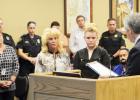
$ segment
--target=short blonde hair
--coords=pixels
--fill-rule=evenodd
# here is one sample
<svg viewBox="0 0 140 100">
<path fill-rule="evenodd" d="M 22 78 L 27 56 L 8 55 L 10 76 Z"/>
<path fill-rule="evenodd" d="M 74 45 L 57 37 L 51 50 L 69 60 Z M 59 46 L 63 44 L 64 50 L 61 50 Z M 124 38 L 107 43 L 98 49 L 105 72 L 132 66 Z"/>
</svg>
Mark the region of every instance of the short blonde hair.
<svg viewBox="0 0 140 100">
<path fill-rule="evenodd" d="M 61 41 L 60 38 L 61 33 L 58 29 L 54 28 L 48 28 L 44 30 L 42 37 L 42 48 L 41 52 L 46 53 L 48 52 L 48 44 L 47 46 L 49 37 L 53 37 L 53 36 L 57 37 L 58 41 L 58 52 L 61 53 L 63 52 L 63 46 Z"/>
<path fill-rule="evenodd" d="M 85 35 L 87 31 L 88 32 L 95 32 L 97 36 L 98 39 L 99 33 L 97 27 L 95 23 L 87 23 L 85 27 Z"/>
</svg>

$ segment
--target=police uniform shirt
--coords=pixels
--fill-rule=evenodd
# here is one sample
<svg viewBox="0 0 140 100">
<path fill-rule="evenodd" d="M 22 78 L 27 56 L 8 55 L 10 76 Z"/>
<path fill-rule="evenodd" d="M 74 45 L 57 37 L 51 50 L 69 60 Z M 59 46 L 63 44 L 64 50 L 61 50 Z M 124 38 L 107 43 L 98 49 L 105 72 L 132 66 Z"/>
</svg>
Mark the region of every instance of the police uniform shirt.
<svg viewBox="0 0 140 100">
<path fill-rule="evenodd" d="M 22 49 L 24 53 L 26 53 L 28 56 L 32 57 L 36 57 L 41 50 L 41 43 L 42 45 L 41 41 L 41 37 L 37 35 L 34 36 L 34 38 L 30 38 L 29 34 L 26 34 L 22 36 L 21 35 L 21 39 L 17 44 L 16 48 L 18 49 Z M 20 57 L 19 58 L 20 67 L 19 74 L 22 75 L 26 75 L 34 72 L 34 66 L 35 68 L 34 64 L 33 64 L 30 62 Z"/>
<path fill-rule="evenodd" d="M 37 55 L 41 50 L 41 43 L 42 45 L 41 41 L 41 37 L 37 35 L 34 36 L 34 38 L 30 38 L 29 34 L 28 34 L 21 36 L 21 40 L 17 43 L 17 49 L 23 49 L 23 52 L 28 54 L 28 56 L 32 57 L 36 57 Z"/>
<path fill-rule="evenodd" d="M 125 44 L 126 46 L 125 41 L 122 37 L 122 33 L 117 31 L 114 32 L 116 33 L 111 33 L 108 31 L 107 31 L 103 33 L 99 42 L 99 45 L 107 50 L 108 52 L 111 56 L 119 50 L 121 46 L 125 46 Z"/>
<path fill-rule="evenodd" d="M 4 44 L 11 46 L 14 48 L 15 48 L 15 44 L 13 40 L 12 36 L 6 33 L 2 33 L 4 41 Z"/>
</svg>

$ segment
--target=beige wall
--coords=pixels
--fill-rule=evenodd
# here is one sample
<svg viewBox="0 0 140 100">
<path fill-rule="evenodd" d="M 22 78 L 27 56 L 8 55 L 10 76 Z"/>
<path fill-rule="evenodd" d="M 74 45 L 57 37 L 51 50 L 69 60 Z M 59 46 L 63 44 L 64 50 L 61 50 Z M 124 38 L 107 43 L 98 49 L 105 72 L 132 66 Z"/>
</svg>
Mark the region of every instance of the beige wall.
<svg viewBox="0 0 140 100">
<path fill-rule="evenodd" d="M 62 0 L 0 0 L 0 17 L 2 17 L 4 21 L 5 25 L 5 27 L 4 31 L 12 35 L 15 41 L 17 41 L 18 40 L 20 35 L 24 33 L 26 33 L 26 25 L 29 20 L 33 20 L 37 22 L 38 29 L 37 30 L 37 31 L 40 35 L 44 29 L 50 25 L 51 21 L 56 20 L 60 22 L 61 26 L 64 26 L 63 25 L 64 21 L 64 14 L 63 9 L 64 11 L 63 5 L 64 1 Z M 63 29 L 63 27 L 62 27 L 62 31 Z"/>
<path fill-rule="evenodd" d="M 64 29 L 64 0 L 0 0 L 0 8 L 1 6 L 0 13 L 0 18 L 1 16 L 4 20 L 5 24 L 5 32 L 6 32 L 12 35 L 15 41 L 18 41 L 19 37 L 24 33 L 26 33 L 26 24 L 29 20 L 33 20 L 37 22 L 38 29 L 37 32 L 38 32 L 40 36 L 45 27 L 47 27 L 50 25 L 51 21 L 55 20 L 59 21 L 62 27 L 61 27 L 62 32 L 65 32 L 63 31 Z M 104 0 L 104 3 L 102 3 L 102 0 L 93 0 L 93 20 L 97 25 L 98 28 L 100 32 L 104 31 L 106 28 L 106 18 L 107 20 L 109 16 L 108 5 L 109 7 L 109 2 L 108 0 Z M 105 9 L 101 9 L 101 7 L 103 8 Z"/>
<path fill-rule="evenodd" d="M 106 26 L 106 22 L 109 17 L 109 0 L 103 0 L 105 1 L 101 0 L 93 0 L 93 22 L 96 23 L 97 26 L 100 33 L 101 33 L 107 29 Z"/>
<path fill-rule="evenodd" d="M 43 30 L 50 25 L 50 23 L 54 20 L 55 20 L 59 21 L 61 25 L 61 29 L 64 34 L 64 0 L 0 0 L 0 18 L 1 16 L 4 20 L 5 24 L 5 32 L 6 32 L 12 35 L 15 41 L 17 42 L 20 36 L 24 33 L 26 33 L 26 25 L 29 20 L 33 20 L 37 22 L 37 34 L 38 32 L 40 36 L 41 35 Z M 101 33 L 107 29 L 106 26 L 106 21 L 109 17 L 109 0 L 93 0 L 93 20 L 96 24 L 98 28 L 100 33 Z M 140 3 L 139 1 L 139 5 L 140 7 Z"/>
</svg>

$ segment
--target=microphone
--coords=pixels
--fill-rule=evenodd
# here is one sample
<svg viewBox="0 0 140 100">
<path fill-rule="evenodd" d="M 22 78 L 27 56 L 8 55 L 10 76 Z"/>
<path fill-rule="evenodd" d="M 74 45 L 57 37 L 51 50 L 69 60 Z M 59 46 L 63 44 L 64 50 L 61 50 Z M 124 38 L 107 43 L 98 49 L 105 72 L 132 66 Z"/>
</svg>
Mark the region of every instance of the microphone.
<svg viewBox="0 0 140 100">
<path fill-rule="evenodd" d="M 109 78 L 111 78 L 112 77 L 111 72 L 111 64 L 109 68 L 110 70 L 110 74 Z"/>
</svg>

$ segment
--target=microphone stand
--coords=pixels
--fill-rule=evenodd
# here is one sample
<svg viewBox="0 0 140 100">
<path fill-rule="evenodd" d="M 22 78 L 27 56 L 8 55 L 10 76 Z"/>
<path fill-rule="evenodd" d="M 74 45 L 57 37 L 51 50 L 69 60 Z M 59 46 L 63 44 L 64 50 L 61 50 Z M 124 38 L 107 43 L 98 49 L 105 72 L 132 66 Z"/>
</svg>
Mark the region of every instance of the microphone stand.
<svg viewBox="0 0 140 100">
<path fill-rule="evenodd" d="M 109 68 L 110 69 L 110 73 L 109 77 L 110 79 L 112 75 L 111 74 L 111 64 Z"/>
</svg>

